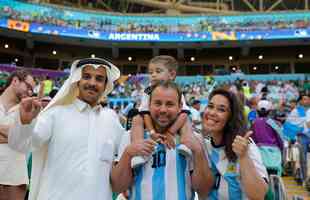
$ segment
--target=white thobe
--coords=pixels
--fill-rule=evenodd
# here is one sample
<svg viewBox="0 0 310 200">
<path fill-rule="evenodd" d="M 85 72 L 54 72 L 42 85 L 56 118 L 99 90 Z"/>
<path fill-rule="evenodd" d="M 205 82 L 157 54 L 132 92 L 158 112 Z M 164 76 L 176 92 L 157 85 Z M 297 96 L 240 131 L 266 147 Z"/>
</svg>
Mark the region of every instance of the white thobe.
<svg viewBox="0 0 310 200">
<path fill-rule="evenodd" d="M 9 148 L 8 144 L 0 144 L 0 184 L 5 185 L 13 185 L 13 186 L 17 185 L 28 184 L 28 176 L 26 159 L 26 155 L 22 153 L 13 150 L 13 149 Z M 13 124 L 18 112 L 18 106 L 16 106 L 7 111 L 5 109 L 2 103 L 0 103 L 0 125 L 3 125 L 10 126 Z"/>
<path fill-rule="evenodd" d="M 55 106 L 40 114 L 36 121 L 28 125 L 23 125 L 18 121 L 16 128 L 10 130 L 9 140 L 9 144 L 20 151 L 26 151 L 30 148 L 33 152 L 33 164 L 30 196 L 30 200 L 83 200 L 87 199 L 94 200 L 108 200 L 112 199 L 112 192 L 110 184 L 110 174 L 112 167 L 112 162 L 117 151 L 123 130 L 118 120 L 116 113 L 110 109 L 99 106 L 92 108 L 87 104 L 77 99 L 72 104 L 63 106 Z"/>
</svg>

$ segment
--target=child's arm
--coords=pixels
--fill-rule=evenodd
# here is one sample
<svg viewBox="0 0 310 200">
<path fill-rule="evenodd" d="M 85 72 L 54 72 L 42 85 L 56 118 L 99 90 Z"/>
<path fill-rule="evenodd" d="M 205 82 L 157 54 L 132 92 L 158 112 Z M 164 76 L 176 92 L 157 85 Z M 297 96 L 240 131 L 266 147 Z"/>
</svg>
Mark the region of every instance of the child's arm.
<svg viewBox="0 0 310 200">
<path fill-rule="evenodd" d="M 133 119 L 132 123 L 131 132 L 130 137 L 131 135 L 131 143 L 134 143 L 140 141 L 144 139 L 144 124 L 142 116 L 138 115 L 136 115 Z"/>
<path fill-rule="evenodd" d="M 151 116 L 148 114 L 144 114 L 143 116 L 145 127 L 146 125 L 146 128 L 149 132 L 153 132 L 154 130 L 154 125 L 153 127 Z"/>
<path fill-rule="evenodd" d="M 177 132 L 180 131 L 181 139 L 180 137 L 181 141 L 182 141 L 188 137 L 184 136 L 182 138 L 182 135 L 189 135 L 189 137 L 192 133 L 192 132 L 191 128 L 189 131 L 186 127 L 185 129 L 185 123 L 186 123 L 188 118 L 186 113 L 185 112 L 181 112 L 178 116 L 175 122 L 170 126 L 166 132 L 165 137 L 166 135 L 166 142 L 165 142 L 168 148 L 173 148 L 175 147 L 175 143 L 174 139 Z"/>
<path fill-rule="evenodd" d="M 170 127 L 168 130 L 168 134 L 169 133 L 173 135 L 175 135 L 184 125 L 187 119 L 187 114 L 185 112 L 181 112 L 178 116 L 176 120 Z"/>
<path fill-rule="evenodd" d="M 164 143 L 165 136 L 163 134 L 157 133 L 156 132 L 153 125 L 151 117 L 149 114 L 145 114 L 143 115 L 144 123 L 146 128 L 150 133 L 151 138 L 155 141 L 160 143 Z"/>
<path fill-rule="evenodd" d="M 155 141 L 163 143 L 164 137 L 164 135 L 155 132 L 150 115 L 148 114 L 144 114 L 143 117 L 140 115 L 135 116 L 133 119 L 131 131 L 131 142 L 133 143 L 144 139 L 144 124 L 146 128 L 150 133 L 151 138 Z"/>
</svg>

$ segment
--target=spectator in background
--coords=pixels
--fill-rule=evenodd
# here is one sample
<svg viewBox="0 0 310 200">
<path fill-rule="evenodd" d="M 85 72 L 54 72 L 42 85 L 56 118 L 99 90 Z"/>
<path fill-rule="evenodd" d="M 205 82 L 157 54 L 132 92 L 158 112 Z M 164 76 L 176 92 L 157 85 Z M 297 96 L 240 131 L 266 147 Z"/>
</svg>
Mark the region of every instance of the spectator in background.
<svg viewBox="0 0 310 200">
<path fill-rule="evenodd" d="M 44 86 L 44 96 L 48 96 L 51 91 L 52 91 L 53 87 L 53 80 L 51 80 L 49 76 L 46 76 L 46 78 L 43 82 Z"/>
<path fill-rule="evenodd" d="M 291 101 L 291 107 L 292 111 L 289 114 L 283 126 L 285 136 L 288 137 L 289 140 L 296 140 L 296 138 L 297 134 L 302 132 L 303 131 L 306 114 L 306 108 L 308 100 L 309 97 L 306 95 L 302 93 L 300 93 L 300 95 L 297 100 L 297 104 L 296 106 L 294 101 Z"/>
<path fill-rule="evenodd" d="M 144 92 L 144 89 L 140 83 L 136 83 L 135 86 L 135 88 L 133 92 L 132 90 L 131 96 L 133 99 L 137 99 L 142 97 Z"/>
<path fill-rule="evenodd" d="M 191 115 L 192 124 L 194 132 L 196 132 L 200 133 L 202 129 L 201 122 L 201 114 L 200 109 L 201 105 L 199 100 L 194 100 L 192 103 L 192 105 L 190 109 Z"/>
<path fill-rule="evenodd" d="M 274 119 L 280 123 L 281 125 L 285 122 L 287 115 L 287 109 L 284 101 L 280 101 L 277 109 L 275 110 L 274 111 Z"/>
<path fill-rule="evenodd" d="M 257 108 L 258 117 L 254 121 L 251 128 L 253 131 L 252 138 L 256 144 L 260 149 L 262 156 L 263 161 L 268 170 L 279 170 L 281 173 L 281 168 L 282 156 L 281 156 L 283 149 L 282 131 L 280 126 L 273 120 L 269 116 L 272 109 L 272 103 L 267 100 L 259 100 Z"/>
<path fill-rule="evenodd" d="M 298 143 L 302 145 L 302 149 L 303 158 L 304 158 L 301 163 L 301 167 L 303 176 L 305 179 L 307 176 L 307 164 L 308 166 L 307 158 L 307 154 L 310 150 L 310 134 L 307 127 L 305 126 L 308 122 L 309 119 L 308 118 L 307 114 L 309 114 L 308 109 L 309 111 L 308 107 L 310 106 L 310 100 L 309 96 L 305 93 L 300 93 L 301 97 L 300 104 L 299 102 L 298 108 L 299 116 L 304 116 L 303 121 L 303 129 L 302 131 L 297 133 L 297 137 Z M 302 109 L 303 106 L 303 111 Z"/>
<path fill-rule="evenodd" d="M 125 117 L 126 119 L 126 123 L 125 128 L 126 130 L 130 130 L 132 126 L 132 122 L 133 118 L 134 117 L 139 114 L 139 110 L 138 109 L 141 103 L 141 99 L 138 97 L 137 96 L 134 102 L 130 102 L 121 112 L 121 115 Z"/>
<path fill-rule="evenodd" d="M 27 170 L 26 155 L 13 150 L 8 146 L 8 140 L 7 140 L 9 129 L 12 128 L 15 119 L 18 114 L 18 105 L 23 98 L 27 97 L 32 95 L 33 89 L 35 85 L 35 82 L 32 76 L 28 71 L 19 70 L 14 72 L 9 76 L 6 84 L 6 88 L 0 97 L 0 127 L 1 125 L 0 134 L 0 200 L 24 200 L 26 192 L 26 185 L 29 183 Z"/>
<path fill-rule="evenodd" d="M 305 94 L 304 93 L 300 93 L 300 95 L 297 100 L 297 106 L 289 113 L 287 118 L 284 124 L 283 125 L 283 130 L 284 136 L 288 138 L 287 139 L 293 143 L 298 139 L 298 143 L 303 147 L 300 148 L 302 148 L 301 152 L 303 152 L 300 156 L 300 160 L 305 162 L 301 162 L 301 173 L 299 176 L 300 180 L 304 180 L 306 177 L 306 169 L 307 161 L 306 156 L 309 149 L 308 145 L 309 145 L 310 141 L 309 137 L 305 134 L 304 133 L 304 127 L 306 120 L 306 111 L 309 101 L 308 102 L 309 97 Z"/>
<path fill-rule="evenodd" d="M 297 104 L 297 100 L 295 99 L 291 99 L 289 102 L 289 104 L 290 112 L 294 110 L 296 108 Z"/>
<path fill-rule="evenodd" d="M 249 123 L 252 124 L 255 119 L 256 119 L 257 115 L 257 105 L 258 97 L 254 96 L 250 98 L 249 103 L 250 107 L 248 108 L 250 108 L 250 112 L 248 113 L 247 118 Z"/>
</svg>

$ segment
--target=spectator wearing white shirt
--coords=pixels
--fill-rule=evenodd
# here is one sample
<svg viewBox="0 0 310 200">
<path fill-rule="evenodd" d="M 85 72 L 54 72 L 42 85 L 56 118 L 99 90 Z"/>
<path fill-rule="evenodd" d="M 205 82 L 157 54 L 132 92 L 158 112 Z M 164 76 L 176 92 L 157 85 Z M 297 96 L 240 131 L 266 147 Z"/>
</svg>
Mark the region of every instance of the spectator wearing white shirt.
<svg viewBox="0 0 310 200">
<path fill-rule="evenodd" d="M 192 122 L 193 130 L 197 132 L 200 132 L 202 128 L 201 121 L 201 114 L 200 110 L 201 104 L 199 100 L 194 100 L 190 109 Z"/>
</svg>

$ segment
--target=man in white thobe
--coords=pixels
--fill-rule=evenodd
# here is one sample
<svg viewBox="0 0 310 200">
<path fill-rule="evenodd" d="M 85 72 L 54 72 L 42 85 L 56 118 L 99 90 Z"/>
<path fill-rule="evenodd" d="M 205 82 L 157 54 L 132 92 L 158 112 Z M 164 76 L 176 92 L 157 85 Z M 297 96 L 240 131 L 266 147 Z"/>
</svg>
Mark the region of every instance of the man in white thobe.
<svg viewBox="0 0 310 200">
<path fill-rule="evenodd" d="M 31 150 L 33 153 L 33 160 L 32 175 L 29 200 L 108 200 L 112 199 L 112 191 L 113 183 L 110 183 L 110 173 L 115 153 L 117 152 L 119 142 L 123 130 L 114 111 L 107 108 L 103 108 L 99 103 L 100 99 L 112 91 L 113 87 L 113 81 L 119 78 L 120 74 L 119 70 L 112 64 L 104 59 L 94 58 L 88 58 L 76 61 L 72 65 L 70 77 L 66 81 L 63 86 L 45 109 L 39 113 L 40 107 L 40 103 L 37 99 L 33 98 L 26 99 L 21 102 L 20 111 L 20 116 L 16 121 L 16 127 L 11 130 L 9 136 L 9 143 L 12 148 L 21 151 Z"/>
</svg>

